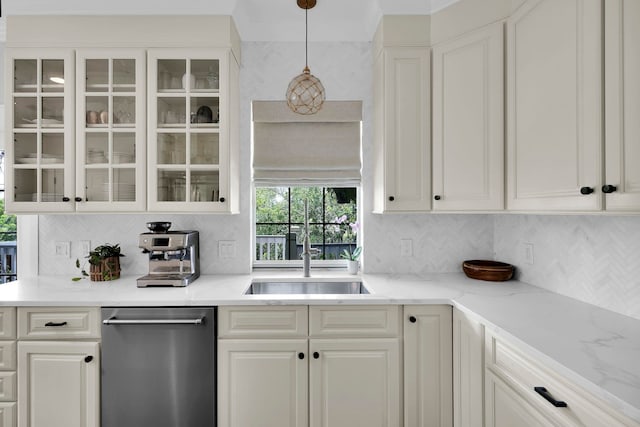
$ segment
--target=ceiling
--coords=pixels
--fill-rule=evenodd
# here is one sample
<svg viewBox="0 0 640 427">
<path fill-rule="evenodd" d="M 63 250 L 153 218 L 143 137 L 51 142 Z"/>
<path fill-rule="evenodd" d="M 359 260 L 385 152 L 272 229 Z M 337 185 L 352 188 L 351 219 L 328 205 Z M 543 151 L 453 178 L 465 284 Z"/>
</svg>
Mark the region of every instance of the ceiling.
<svg viewBox="0 0 640 427">
<path fill-rule="evenodd" d="M 126 15 L 210 14 L 233 15 L 243 41 L 304 41 L 304 10 L 298 7 L 295 0 L 110 0 L 106 1 L 70 0 L 3 0 L 2 5 L 2 15 L 92 15 L 101 14 Z M 371 41 L 381 15 L 423 15 L 432 13 L 460 0 L 317 0 L 317 5 L 309 11 L 309 41 Z"/>
</svg>

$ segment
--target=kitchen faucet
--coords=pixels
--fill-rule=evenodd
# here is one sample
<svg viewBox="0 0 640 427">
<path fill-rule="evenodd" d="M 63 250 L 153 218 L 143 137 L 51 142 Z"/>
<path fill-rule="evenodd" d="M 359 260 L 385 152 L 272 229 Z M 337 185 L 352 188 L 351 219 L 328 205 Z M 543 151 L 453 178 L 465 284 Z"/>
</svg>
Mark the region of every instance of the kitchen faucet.
<svg viewBox="0 0 640 427">
<path fill-rule="evenodd" d="M 308 205 L 308 199 L 304 199 L 304 227 L 303 250 L 302 254 L 303 264 L 303 277 L 310 277 L 310 258 L 311 254 L 310 250 L 309 231 Z"/>
</svg>

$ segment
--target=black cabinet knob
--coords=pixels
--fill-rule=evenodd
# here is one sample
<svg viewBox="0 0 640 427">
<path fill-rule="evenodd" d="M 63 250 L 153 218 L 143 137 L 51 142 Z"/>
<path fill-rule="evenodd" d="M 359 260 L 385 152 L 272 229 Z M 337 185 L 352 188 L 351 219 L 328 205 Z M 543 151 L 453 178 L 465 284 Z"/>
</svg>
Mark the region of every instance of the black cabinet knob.
<svg viewBox="0 0 640 427">
<path fill-rule="evenodd" d="M 435 195 L 434 198 L 434 200 L 439 201 L 437 200 L 441 200 L 441 196 L 439 195 Z"/>
<path fill-rule="evenodd" d="M 580 189 L 580 193 L 584 195 L 588 195 L 594 192 L 594 189 L 590 187 L 583 187 Z"/>
<path fill-rule="evenodd" d="M 394 201 L 395 199 L 395 197 L 393 196 L 389 196 L 388 199 L 390 201 Z"/>
<path fill-rule="evenodd" d="M 304 359 L 305 356 L 304 353 L 300 352 L 299 354 L 298 352 L 298 357 L 300 360 Z"/>
<path fill-rule="evenodd" d="M 89 355 L 85 357 L 84 360 L 86 363 L 90 363 L 93 359 L 93 356 Z"/>
<path fill-rule="evenodd" d="M 612 185 L 604 185 L 602 188 L 603 193 L 607 193 L 608 194 L 617 191 L 617 187 Z"/>
<path fill-rule="evenodd" d="M 225 203 L 225 198 L 224 197 L 220 197 L 219 200 L 219 202 L 223 203 L 224 201 Z"/>
<path fill-rule="evenodd" d="M 80 197 L 75 197 L 75 201 L 78 202 L 82 202 L 82 198 Z"/>
<path fill-rule="evenodd" d="M 409 320 L 412 323 L 416 323 L 417 319 L 415 318 L 417 317 L 411 316 L 410 315 Z"/>
<path fill-rule="evenodd" d="M 318 352 L 314 352 L 313 354 L 313 358 L 315 359 L 319 359 L 320 355 Z"/>
<path fill-rule="evenodd" d="M 70 198 L 68 197 L 63 197 L 62 200 L 64 202 L 69 202 L 70 200 Z"/>
</svg>

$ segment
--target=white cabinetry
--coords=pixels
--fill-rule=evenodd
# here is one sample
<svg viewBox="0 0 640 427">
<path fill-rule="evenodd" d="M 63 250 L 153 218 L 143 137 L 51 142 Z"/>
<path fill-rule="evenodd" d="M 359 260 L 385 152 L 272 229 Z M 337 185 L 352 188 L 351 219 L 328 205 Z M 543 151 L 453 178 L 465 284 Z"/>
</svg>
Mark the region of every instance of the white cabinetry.
<svg viewBox="0 0 640 427">
<path fill-rule="evenodd" d="M 640 211 L 640 136 L 640 57 L 640 25 L 640 2 L 633 0 L 606 0 L 604 4 L 605 28 L 605 141 L 606 175 L 603 190 L 605 194 L 605 203 L 607 211 Z"/>
<path fill-rule="evenodd" d="M 453 313 L 453 411 L 454 427 L 483 427 L 484 389 L 484 326 L 471 318 L 461 311 L 454 308 Z"/>
<path fill-rule="evenodd" d="M 22 307 L 18 308 L 18 427 L 99 427 L 100 417 L 99 390 L 100 368 L 99 333 L 99 312 L 97 308 L 43 308 Z M 83 341 L 74 341 L 70 339 L 91 339 Z"/>
<path fill-rule="evenodd" d="M 219 373 L 218 396 L 219 423 L 228 427 L 255 425 L 334 427 L 362 425 L 400 426 L 400 368 L 399 307 L 372 306 L 314 307 L 221 307 L 219 311 Z"/>
<path fill-rule="evenodd" d="M 503 23 L 497 23 L 433 47 L 433 177 L 434 210 L 500 210 L 504 208 L 504 105 L 503 99 L 504 75 L 504 50 Z"/>
<path fill-rule="evenodd" d="M 602 208 L 601 186 L 602 182 L 602 26 L 602 0 L 557 1 L 553 0 L 528 0 L 508 19 L 507 32 L 507 154 L 507 209 L 512 210 L 556 210 L 577 211 L 598 210 Z"/>
<path fill-rule="evenodd" d="M 374 213 L 426 211 L 430 209 L 431 188 L 430 111 L 430 54 L 427 41 L 421 46 L 423 34 L 428 34 L 428 21 L 421 23 L 417 17 L 392 17 L 385 16 L 376 34 L 376 43 L 383 46 L 376 51 L 374 66 L 374 154 L 375 158 L 374 193 Z M 396 33 L 402 33 L 407 40 L 397 42 Z"/>
<path fill-rule="evenodd" d="M 16 345 L 16 307 L 1 307 L 0 310 L 0 427 L 15 427 L 17 418 L 17 387 L 16 368 L 17 364 Z"/>
<path fill-rule="evenodd" d="M 452 307 L 436 305 L 432 306 L 404 306 L 404 423 L 405 427 L 422 426 L 430 426 L 449 427 L 453 425 L 452 386 Z"/>
</svg>

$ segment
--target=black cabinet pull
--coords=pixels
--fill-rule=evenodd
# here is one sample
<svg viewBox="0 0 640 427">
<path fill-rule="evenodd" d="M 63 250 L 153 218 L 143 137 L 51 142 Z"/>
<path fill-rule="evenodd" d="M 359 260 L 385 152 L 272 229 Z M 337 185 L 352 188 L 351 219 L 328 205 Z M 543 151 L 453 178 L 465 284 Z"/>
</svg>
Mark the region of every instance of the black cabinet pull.
<svg viewBox="0 0 640 427">
<path fill-rule="evenodd" d="M 617 187 L 612 185 L 604 185 L 602 188 L 603 193 L 609 194 L 614 192 L 617 191 Z"/>
<path fill-rule="evenodd" d="M 67 323 L 66 321 L 60 322 L 54 322 L 48 321 L 50 322 L 45 323 L 45 327 L 59 327 L 67 325 Z"/>
<path fill-rule="evenodd" d="M 70 198 L 68 197 L 63 197 L 62 200 L 64 202 L 69 202 L 70 200 Z"/>
<path fill-rule="evenodd" d="M 80 197 L 75 197 L 75 201 L 77 202 L 81 202 L 82 200 L 82 198 Z"/>
<path fill-rule="evenodd" d="M 588 195 L 594 192 L 594 189 L 590 187 L 583 187 L 580 189 L 580 193 L 583 195 Z"/>
<path fill-rule="evenodd" d="M 89 355 L 85 357 L 84 360 L 86 363 L 90 363 L 93 359 L 93 356 Z"/>
<path fill-rule="evenodd" d="M 390 196 L 389 195 L 388 200 L 392 202 L 393 200 L 394 202 L 395 198 L 394 196 Z"/>
<path fill-rule="evenodd" d="M 411 316 L 410 315 L 409 320 L 411 323 L 416 323 L 417 320 L 415 316 Z"/>
<path fill-rule="evenodd" d="M 567 403 L 563 401 L 559 401 L 554 398 L 553 397 L 548 391 L 545 387 L 534 387 L 534 391 L 540 395 L 554 406 L 557 407 L 567 407 Z"/>
<path fill-rule="evenodd" d="M 317 352 L 314 352 L 313 355 L 314 359 L 318 359 L 320 356 L 321 355 Z"/>
<path fill-rule="evenodd" d="M 300 360 L 304 359 L 305 356 L 304 353 L 300 352 L 299 354 L 298 352 L 298 357 Z"/>
<path fill-rule="evenodd" d="M 435 195 L 434 198 L 434 200 L 439 201 L 437 200 L 441 200 L 441 196 L 439 195 Z"/>
<path fill-rule="evenodd" d="M 224 197 L 220 197 L 219 200 L 219 202 L 223 203 L 224 201 L 225 203 L 225 198 Z"/>
</svg>

